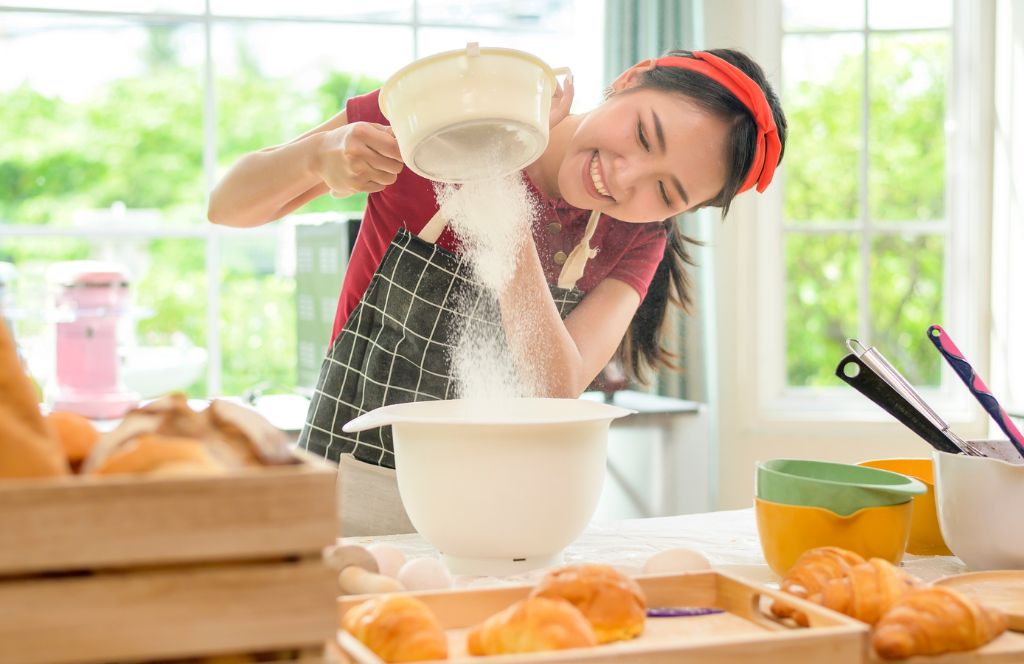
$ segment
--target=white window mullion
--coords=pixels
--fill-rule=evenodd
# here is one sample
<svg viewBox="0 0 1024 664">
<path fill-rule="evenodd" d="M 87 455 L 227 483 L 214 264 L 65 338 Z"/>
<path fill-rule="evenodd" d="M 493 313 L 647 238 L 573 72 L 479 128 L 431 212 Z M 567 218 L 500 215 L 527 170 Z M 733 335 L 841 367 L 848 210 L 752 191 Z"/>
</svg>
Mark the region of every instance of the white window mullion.
<svg viewBox="0 0 1024 664">
<path fill-rule="evenodd" d="M 859 338 L 867 343 L 871 343 L 872 336 L 871 332 L 870 261 L 872 234 L 871 229 L 871 217 L 869 211 L 869 177 L 870 159 L 869 155 L 870 109 L 870 54 L 869 3 L 865 0 L 862 35 L 863 53 L 862 81 L 860 181 L 860 217 L 861 227 L 859 237 L 859 260 L 861 269 L 858 299 L 859 305 L 858 328 Z"/>
<path fill-rule="evenodd" d="M 213 225 L 207 224 L 205 261 L 207 285 L 207 328 L 206 341 L 208 357 L 207 370 L 207 393 L 211 396 L 219 396 L 222 391 L 222 358 L 220 338 L 220 237 Z M 203 23 L 205 51 L 204 68 L 204 141 L 203 160 L 207 199 L 216 182 L 217 147 L 215 82 L 212 40 L 213 22 L 211 18 L 210 0 L 206 0 Z"/>
</svg>

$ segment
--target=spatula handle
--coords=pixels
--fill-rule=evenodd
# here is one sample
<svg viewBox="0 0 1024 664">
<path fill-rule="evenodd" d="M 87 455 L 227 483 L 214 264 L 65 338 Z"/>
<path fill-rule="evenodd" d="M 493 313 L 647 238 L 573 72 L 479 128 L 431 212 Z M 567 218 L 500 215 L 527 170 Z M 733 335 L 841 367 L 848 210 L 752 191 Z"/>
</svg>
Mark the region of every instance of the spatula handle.
<svg viewBox="0 0 1024 664">
<path fill-rule="evenodd" d="M 861 359 L 851 353 L 841 360 L 835 372 L 838 377 L 882 408 L 900 422 L 909 428 L 933 447 L 943 452 L 956 453 L 962 452 L 948 437 L 902 396 L 869 368 Z"/>
</svg>

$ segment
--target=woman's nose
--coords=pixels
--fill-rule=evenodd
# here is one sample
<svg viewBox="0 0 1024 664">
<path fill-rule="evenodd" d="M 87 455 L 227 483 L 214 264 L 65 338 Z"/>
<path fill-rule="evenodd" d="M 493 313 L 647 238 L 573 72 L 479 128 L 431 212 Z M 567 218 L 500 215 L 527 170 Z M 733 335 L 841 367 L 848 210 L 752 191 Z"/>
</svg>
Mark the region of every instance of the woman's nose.
<svg viewBox="0 0 1024 664">
<path fill-rule="evenodd" d="M 645 154 L 634 157 L 620 157 L 615 160 L 614 178 L 620 189 L 624 191 L 633 191 L 659 179 L 661 171 L 661 164 L 651 155 Z"/>
</svg>

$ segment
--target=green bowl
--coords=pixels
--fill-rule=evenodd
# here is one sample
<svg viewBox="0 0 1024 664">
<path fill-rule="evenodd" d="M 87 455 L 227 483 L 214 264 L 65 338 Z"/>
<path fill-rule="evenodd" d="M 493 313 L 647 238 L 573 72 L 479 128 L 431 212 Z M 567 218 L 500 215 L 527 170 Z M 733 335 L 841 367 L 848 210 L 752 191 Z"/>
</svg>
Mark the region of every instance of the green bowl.
<svg viewBox="0 0 1024 664">
<path fill-rule="evenodd" d="M 757 464 L 756 483 L 756 496 L 763 500 L 783 504 L 824 508 L 842 516 L 847 516 L 863 508 L 893 505 L 909 501 L 913 496 L 927 493 L 926 485 L 917 480 L 895 472 L 861 466 L 800 459 L 773 459 Z"/>
</svg>

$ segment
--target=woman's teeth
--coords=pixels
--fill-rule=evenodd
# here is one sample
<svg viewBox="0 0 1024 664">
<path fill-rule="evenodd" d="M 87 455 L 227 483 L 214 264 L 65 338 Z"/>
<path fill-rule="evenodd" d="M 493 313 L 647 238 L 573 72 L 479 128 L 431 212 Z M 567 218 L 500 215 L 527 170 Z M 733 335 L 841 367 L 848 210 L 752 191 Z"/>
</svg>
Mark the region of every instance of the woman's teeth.
<svg viewBox="0 0 1024 664">
<path fill-rule="evenodd" d="M 609 190 L 606 187 L 599 173 L 598 158 L 598 154 L 595 152 L 590 165 L 590 173 L 594 186 L 599 193 L 604 196 L 611 197 Z"/>
</svg>

